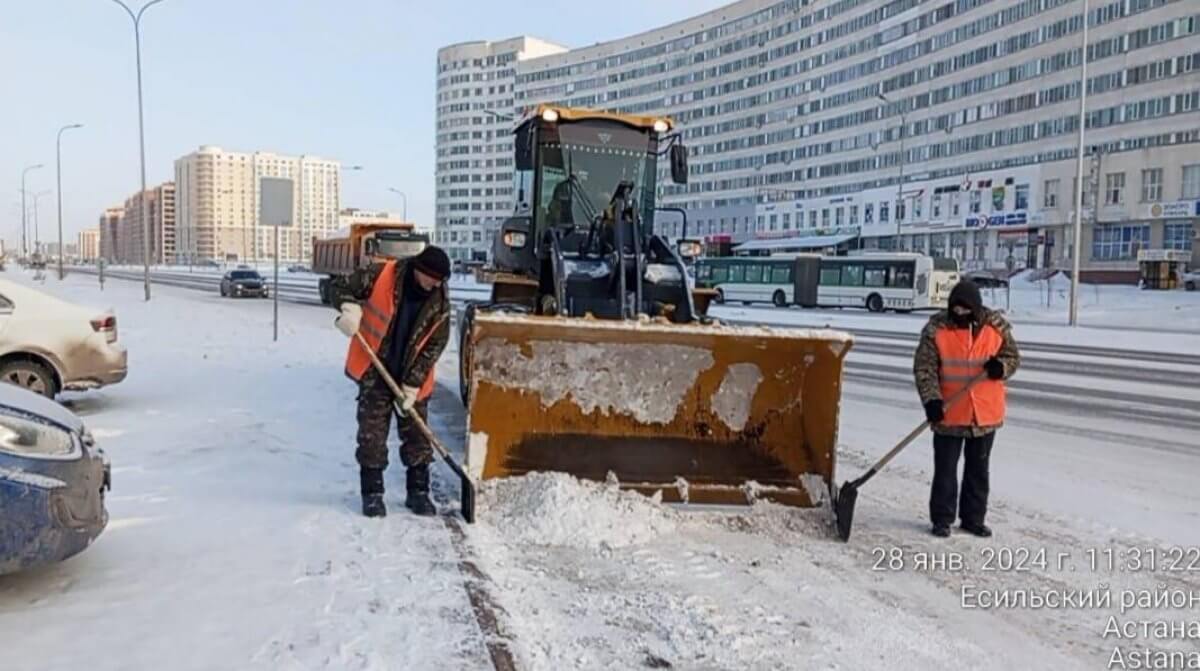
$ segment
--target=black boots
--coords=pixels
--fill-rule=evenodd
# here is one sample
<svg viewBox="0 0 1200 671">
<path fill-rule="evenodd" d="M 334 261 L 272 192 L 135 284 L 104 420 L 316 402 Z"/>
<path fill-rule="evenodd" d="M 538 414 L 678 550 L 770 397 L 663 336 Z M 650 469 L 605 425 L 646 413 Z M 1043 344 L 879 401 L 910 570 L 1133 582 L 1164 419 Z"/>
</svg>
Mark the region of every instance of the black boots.
<svg viewBox="0 0 1200 671">
<path fill-rule="evenodd" d="M 406 477 L 407 495 L 405 505 L 415 514 L 423 516 L 432 516 L 437 514 L 437 510 L 429 497 L 429 468 L 428 464 L 409 466 L 406 471 Z"/>
<path fill-rule="evenodd" d="M 951 535 L 951 531 L 949 526 L 945 525 L 933 525 L 931 532 L 934 536 L 942 538 L 946 538 Z"/>
<path fill-rule="evenodd" d="M 993 534 L 991 529 L 987 525 L 982 523 L 976 524 L 970 524 L 964 523 L 960 526 L 963 530 L 978 537 L 985 538 L 990 538 Z"/>
<path fill-rule="evenodd" d="M 360 473 L 360 481 L 362 500 L 362 507 L 363 515 L 369 517 L 386 517 L 386 507 L 384 501 L 383 469 L 375 469 L 361 468 Z"/>
</svg>

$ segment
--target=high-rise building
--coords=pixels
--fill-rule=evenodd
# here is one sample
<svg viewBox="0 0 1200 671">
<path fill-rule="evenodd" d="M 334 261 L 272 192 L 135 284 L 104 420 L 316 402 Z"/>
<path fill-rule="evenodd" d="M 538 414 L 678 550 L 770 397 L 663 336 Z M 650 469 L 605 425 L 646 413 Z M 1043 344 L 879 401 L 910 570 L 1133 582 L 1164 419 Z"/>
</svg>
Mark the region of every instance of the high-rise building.
<svg viewBox="0 0 1200 671">
<path fill-rule="evenodd" d="M 437 63 L 437 105 L 435 241 L 446 249 L 452 259 L 485 259 L 499 221 L 513 213 L 513 146 L 511 137 L 514 115 L 514 86 L 517 63 L 523 60 L 566 51 L 565 47 L 534 38 L 524 36 L 496 42 L 469 42 L 439 49 Z"/>
<path fill-rule="evenodd" d="M 121 221 L 125 212 L 122 207 L 107 208 L 100 218 L 98 229 L 100 256 L 103 260 L 109 263 L 118 263 L 117 252 L 121 243 Z"/>
<path fill-rule="evenodd" d="M 270 259 L 274 254 L 275 231 L 259 222 L 260 179 L 266 177 L 294 179 L 293 191 L 295 222 L 282 231 L 280 258 L 289 261 L 307 261 L 311 256 L 311 239 L 325 237 L 337 229 L 340 197 L 340 162 L 308 156 L 293 157 L 264 152 L 246 153 L 229 152 L 214 146 L 201 146 L 198 151 L 180 158 L 175 162 L 178 229 L 176 246 L 178 259 L 255 261 Z"/>
<path fill-rule="evenodd" d="M 967 268 L 1070 267 L 1074 215 L 1082 25 L 1080 0 L 963 1 L 931 4 L 908 0 L 742 0 L 707 13 L 631 37 L 516 61 L 513 106 L 518 113 L 542 102 L 673 117 L 690 149 L 690 181 L 682 187 L 660 178 L 663 203 L 688 209 L 691 233 L 734 240 L 785 236 L 814 249 L 902 249 L 955 257 Z M 1183 0 L 1135 0 L 1093 4 L 1089 16 L 1083 265 L 1092 280 L 1135 278 L 1137 250 L 1146 248 L 1191 249 L 1200 223 L 1200 59 L 1195 46 L 1200 24 L 1194 3 Z M 472 118 L 494 101 L 474 83 L 461 83 L 458 97 L 438 102 Z M 472 178 L 472 164 L 439 153 L 438 193 Z M 680 234 L 677 218 L 655 224 L 666 234 Z M 439 65 L 439 86 L 449 74 Z"/>
<path fill-rule="evenodd" d="M 122 232 L 118 236 L 117 254 L 119 263 L 144 264 L 144 243 L 146 230 L 143 221 L 143 216 L 148 217 L 150 224 L 150 263 L 176 263 L 176 188 L 174 182 L 167 182 L 131 196 L 126 200 L 121 225 Z"/>
<path fill-rule="evenodd" d="M 94 261 L 99 258 L 99 228 L 80 230 L 78 234 L 77 246 L 80 260 L 86 262 Z"/>
</svg>

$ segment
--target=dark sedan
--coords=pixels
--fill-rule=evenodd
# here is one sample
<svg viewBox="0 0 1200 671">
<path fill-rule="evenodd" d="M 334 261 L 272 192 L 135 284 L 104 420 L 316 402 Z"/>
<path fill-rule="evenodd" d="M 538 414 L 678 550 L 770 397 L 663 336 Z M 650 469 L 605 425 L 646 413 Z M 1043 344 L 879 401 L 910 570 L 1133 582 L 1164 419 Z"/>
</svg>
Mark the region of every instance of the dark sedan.
<svg viewBox="0 0 1200 671">
<path fill-rule="evenodd" d="M 265 298 L 270 296 L 266 281 L 256 270 L 237 269 L 229 271 L 223 276 L 220 286 L 220 293 L 222 297 L 260 297 Z"/>
<path fill-rule="evenodd" d="M 105 492 L 110 488 L 110 468 L 103 451 L 98 448 L 78 417 L 59 405 L 41 396 L 11 385 L 0 385 L 0 575 L 60 561 L 83 551 L 100 535 L 109 520 L 105 505 Z"/>
</svg>

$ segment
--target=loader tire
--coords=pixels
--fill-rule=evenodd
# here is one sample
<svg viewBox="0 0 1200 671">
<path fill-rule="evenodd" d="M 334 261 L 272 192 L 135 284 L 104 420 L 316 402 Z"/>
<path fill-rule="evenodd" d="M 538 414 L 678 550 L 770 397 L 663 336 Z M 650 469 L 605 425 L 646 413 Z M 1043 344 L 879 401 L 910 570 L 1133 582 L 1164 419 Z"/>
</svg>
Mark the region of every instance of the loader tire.
<svg viewBox="0 0 1200 671">
<path fill-rule="evenodd" d="M 476 310 L 474 303 L 468 303 L 464 309 L 459 326 L 458 354 L 459 358 L 459 385 L 460 397 L 465 407 L 469 407 L 469 403 L 471 359 L 471 351 L 470 334 Z"/>
</svg>

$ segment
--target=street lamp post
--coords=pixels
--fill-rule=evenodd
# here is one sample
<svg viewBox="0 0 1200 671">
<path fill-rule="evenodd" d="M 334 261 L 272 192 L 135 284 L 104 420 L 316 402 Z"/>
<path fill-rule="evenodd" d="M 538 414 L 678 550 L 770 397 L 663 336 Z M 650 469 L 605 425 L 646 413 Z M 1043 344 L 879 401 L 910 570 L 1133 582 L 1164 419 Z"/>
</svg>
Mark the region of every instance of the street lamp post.
<svg viewBox="0 0 1200 671">
<path fill-rule="evenodd" d="M 405 192 L 393 187 L 389 187 L 388 191 L 398 194 L 402 199 L 403 206 L 402 217 L 403 221 L 408 222 L 407 213 L 407 197 Z"/>
<path fill-rule="evenodd" d="M 35 164 L 24 168 L 22 172 L 21 181 L 21 193 L 22 199 L 21 203 L 22 215 L 22 238 L 21 247 L 23 256 L 28 256 L 28 231 L 26 197 L 26 175 L 30 171 L 44 167 L 43 164 Z"/>
<path fill-rule="evenodd" d="M 43 190 L 32 194 L 34 219 L 33 223 L 34 239 L 34 253 L 41 252 L 40 237 L 40 229 L 38 211 L 38 202 L 40 198 L 51 193 L 49 190 Z"/>
<path fill-rule="evenodd" d="M 1088 22 L 1089 13 L 1088 0 L 1083 0 L 1083 18 L 1081 50 L 1080 93 L 1080 103 L 1078 125 L 1078 144 L 1073 243 L 1072 276 L 1069 311 L 1069 326 L 1078 326 L 1078 291 L 1080 282 L 1082 233 L 1083 183 L 1085 133 L 1086 122 Z M 1099 203 L 1094 202 L 1093 207 L 1098 209 Z"/>
<path fill-rule="evenodd" d="M 62 221 L 62 194 L 61 171 L 61 140 L 63 132 L 67 130 L 81 128 L 82 124 L 70 124 L 59 129 L 56 140 L 56 176 L 58 245 L 59 249 L 58 260 L 58 278 L 60 282 L 65 278 L 63 257 L 64 253 L 64 247 Z"/>
<path fill-rule="evenodd" d="M 150 285 L 150 247 L 151 224 L 148 214 L 145 194 L 146 190 L 146 179 L 143 100 L 141 58 L 140 27 L 140 21 L 146 10 L 165 0 L 151 0 L 140 9 L 136 14 L 121 0 L 111 0 L 124 9 L 133 23 L 135 42 L 137 80 L 140 163 L 141 183 L 141 201 L 140 205 L 142 216 L 143 236 L 144 284 L 145 301 L 149 301 L 151 296 Z"/>
<path fill-rule="evenodd" d="M 906 114 L 902 109 L 900 112 L 901 120 L 901 124 L 899 132 L 899 150 L 900 154 L 899 167 L 899 181 L 897 189 L 897 197 L 894 215 L 896 225 L 896 239 L 895 243 L 896 251 L 900 251 L 901 225 L 901 220 L 900 215 L 903 204 L 903 192 L 905 161 L 905 144 Z M 891 102 L 883 93 L 878 93 L 877 98 L 886 104 Z"/>
</svg>

